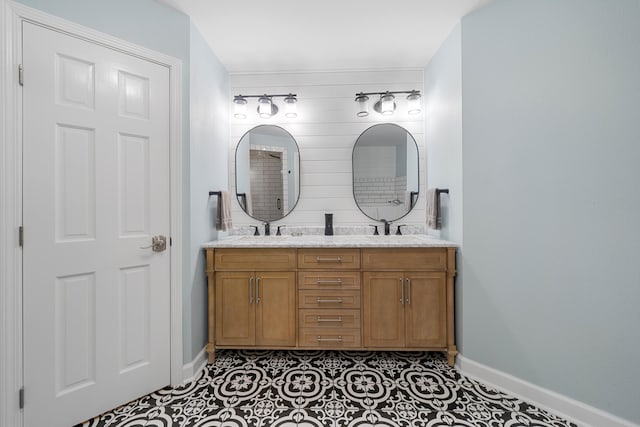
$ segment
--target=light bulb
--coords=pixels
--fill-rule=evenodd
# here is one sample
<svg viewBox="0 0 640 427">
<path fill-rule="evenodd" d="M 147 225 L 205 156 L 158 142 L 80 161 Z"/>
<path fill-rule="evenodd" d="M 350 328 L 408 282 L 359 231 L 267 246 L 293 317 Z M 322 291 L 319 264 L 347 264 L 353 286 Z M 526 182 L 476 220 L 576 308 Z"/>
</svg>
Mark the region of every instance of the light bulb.
<svg viewBox="0 0 640 427">
<path fill-rule="evenodd" d="M 245 119 L 247 116 L 247 101 L 244 97 L 240 96 L 236 96 L 233 101 L 234 103 L 234 117 L 238 118 L 239 119 Z"/>
<path fill-rule="evenodd" d="M 367 96 L 362 94 L 358 94 L 355 99 L 355 101 L 357 104 L 357 111 L 356 115 L 359 117 L 364 117 L 368 116 L 369 112 L 369 103 L 368 105 L 369 97 Z"/>
<path fill-rule="evenodd" d="M 264 97 L 260 97 L 258 101 L 258 112 L 260 117 L 263 118 L 269 118 L 273 115 L 272 108 L 272 103 L 270 98 L 265 96 Z"/>
<path fill-rule="evenodd" d="M 385 116 L 392 115 L 395 109 L 395 105 L 394 101 L 395 97 L 391 94 L 387 93 L 383 95 L 382 95 L 380 99 L 381 107 L 381 114 Z"/>
<path fill-rule="evenodd" d="M 407 97 L 408 105 L 408 114 L 412 115 L 419 114 L 421 111 L 421 97 L 420 93 L 416 91 L 412 91 Z"/>
<path fill-rule="evenodd" d="M 288 96 L 284 98 L 285 108 L 285 116 L 288 118 L 296 118 L 297 116 L 297 108 L 296 106 L 297 100 L 295 96 L 291 94 L 288 95 Z"/>
</svg>

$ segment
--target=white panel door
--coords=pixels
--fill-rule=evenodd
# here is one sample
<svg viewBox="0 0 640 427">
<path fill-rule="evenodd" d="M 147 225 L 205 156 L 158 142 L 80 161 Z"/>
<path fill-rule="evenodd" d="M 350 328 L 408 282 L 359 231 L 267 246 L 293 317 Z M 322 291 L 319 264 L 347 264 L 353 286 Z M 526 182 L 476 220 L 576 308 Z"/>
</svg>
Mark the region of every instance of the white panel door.
<svg viewBox="0 0 640 427">
<path fill-rule="evenodd" d="M 170 228 L 169 171 L 169 68 L 30 23 L 23 23 L 24 86 L 23 90 L 24 252 L 24 347 L 25 427 L 67 427 L 170 384 L 170 249 L 158 253 L 149 248 L 153 234 L 168 236 Z"/>
</svg>

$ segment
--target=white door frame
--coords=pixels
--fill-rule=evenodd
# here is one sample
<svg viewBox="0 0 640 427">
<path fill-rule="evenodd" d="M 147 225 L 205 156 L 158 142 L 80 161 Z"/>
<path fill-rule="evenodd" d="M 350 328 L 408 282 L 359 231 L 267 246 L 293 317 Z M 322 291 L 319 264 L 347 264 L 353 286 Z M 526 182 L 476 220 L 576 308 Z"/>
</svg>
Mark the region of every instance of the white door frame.
<svg viewBox="0 0 640 427">
<path fill-rule="evenodd" d="M 0 135 L 0 351 L 0 426 L 21 426 L 23 422 L 22 413 L 18 405 L 18 392 L 23 383 L 22 372 L 23 367 L 22 340 L 22 251 L 19 245 L 18 229 L 22 224 L 22 94 L 18 79 L 18 66 L 21 62 L 22 48 L 21 22 L 28 21 L 168 67 L 170 72 L 170 233 L 173 243 L 171 249 L 170 320 L 171 384 L 175 386 L 183 382 L 182 315 L 182 145 L 182 64 L 181 60 L 139 46 L 9 0 L 0 0 L 0 21 L 4 30 L 0 32 L 0 49 L 3 53 L 0 59 L 0 123 L 2 131 Z"/>
</svg>

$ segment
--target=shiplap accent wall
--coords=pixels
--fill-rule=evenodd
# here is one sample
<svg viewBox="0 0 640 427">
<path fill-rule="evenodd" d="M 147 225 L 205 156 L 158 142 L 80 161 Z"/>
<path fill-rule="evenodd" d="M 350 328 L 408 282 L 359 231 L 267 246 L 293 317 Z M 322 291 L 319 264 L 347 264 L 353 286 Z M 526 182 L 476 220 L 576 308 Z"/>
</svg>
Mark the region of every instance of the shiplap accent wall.
<svg viewBox="0 0 640 427">
<path fill-rule="evenodd" d="M 412 134 L 418 144 L 419 162 L 420 196 L 412 212 L 397 223 L 424 226 L 426 219 L 425 187 L 426 181 L 424 129 L 424 113 L 410 117 L 406 112 L 406 99 L 400 94 L 396 101 L 398 108 L 393 116 L 384 117 L 372 111 L 368 117 L 360 118 L 356 116 L 355 93 L 360 92 L 370 92 L 402 90 L 423 90 L 423 69 L 412 70 L 354 71 L 247 74 L 230 74 L 230 100 L 235 95 L 279 94 L 294 93 L 298 95 L 298 118 L 289 119 L 281 112 L 270 119 L 260 119 L 256 113 L 257 103 L 255 99 L 249 100 L 247 119 L 241 120 L 233 118 L 233 107 L 230 102 L 229 191 L 235 195 L 235 147 L 242 136 L 253 127 L 262 124 L 278 125 L 290 132 L 297 141 L 300 151 L 300 198 L 297 205 L 289 215 L 275 223 L 291 226 L 324 226 L 324 213 L 334 213 L 334 227 L 345 226 L 365 226 L 373 222 L 359 210 L 353 198 L 352 167 L 352 150 L 359 135 L 373 124 L 389 122 L 400 125 Z M 236 228 L 259 223 L 244 213 L 235 201 L 232 208 L 233 223 Z M 283 109 L 282 99 L 278 98 L 273 101 Z"/>
</svg>

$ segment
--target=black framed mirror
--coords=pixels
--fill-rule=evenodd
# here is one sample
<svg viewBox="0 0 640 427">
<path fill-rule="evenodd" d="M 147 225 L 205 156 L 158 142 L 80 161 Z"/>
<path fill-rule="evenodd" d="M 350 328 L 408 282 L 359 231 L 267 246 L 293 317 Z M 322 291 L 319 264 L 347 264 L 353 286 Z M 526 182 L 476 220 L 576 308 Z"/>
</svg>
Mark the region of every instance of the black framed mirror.
<svg viewBox="0 0 640 427">
<path fill-rule="evenodd" d="M 419 171 L 418 148 L 416 141 L 408 131 L 400 126 L 391 123 L 375 124 L 364 131 L 358 138 L 354 146 L 352 158 L 353 192 L 355 201 L 360 210 L 368 217 L 377 221 L 394 221 L 403 217 L 411 211 L 417 202 L 419 191 Z"/>
<path fill-rule="evenodd" d="M 235 157 L 235 170 L 236 198 L 242 209 L 249 215 L 257 220 L 267 222 L 276 221 L 286 216 L 293 210 L 299 199 L 300 177 L 300 170 L 299 149 L 297 143 L 291 134 L 281 127 L 273 125 L 260 125 L 253 128 L 244 134 L 237 145 Z"/>
</svg>

